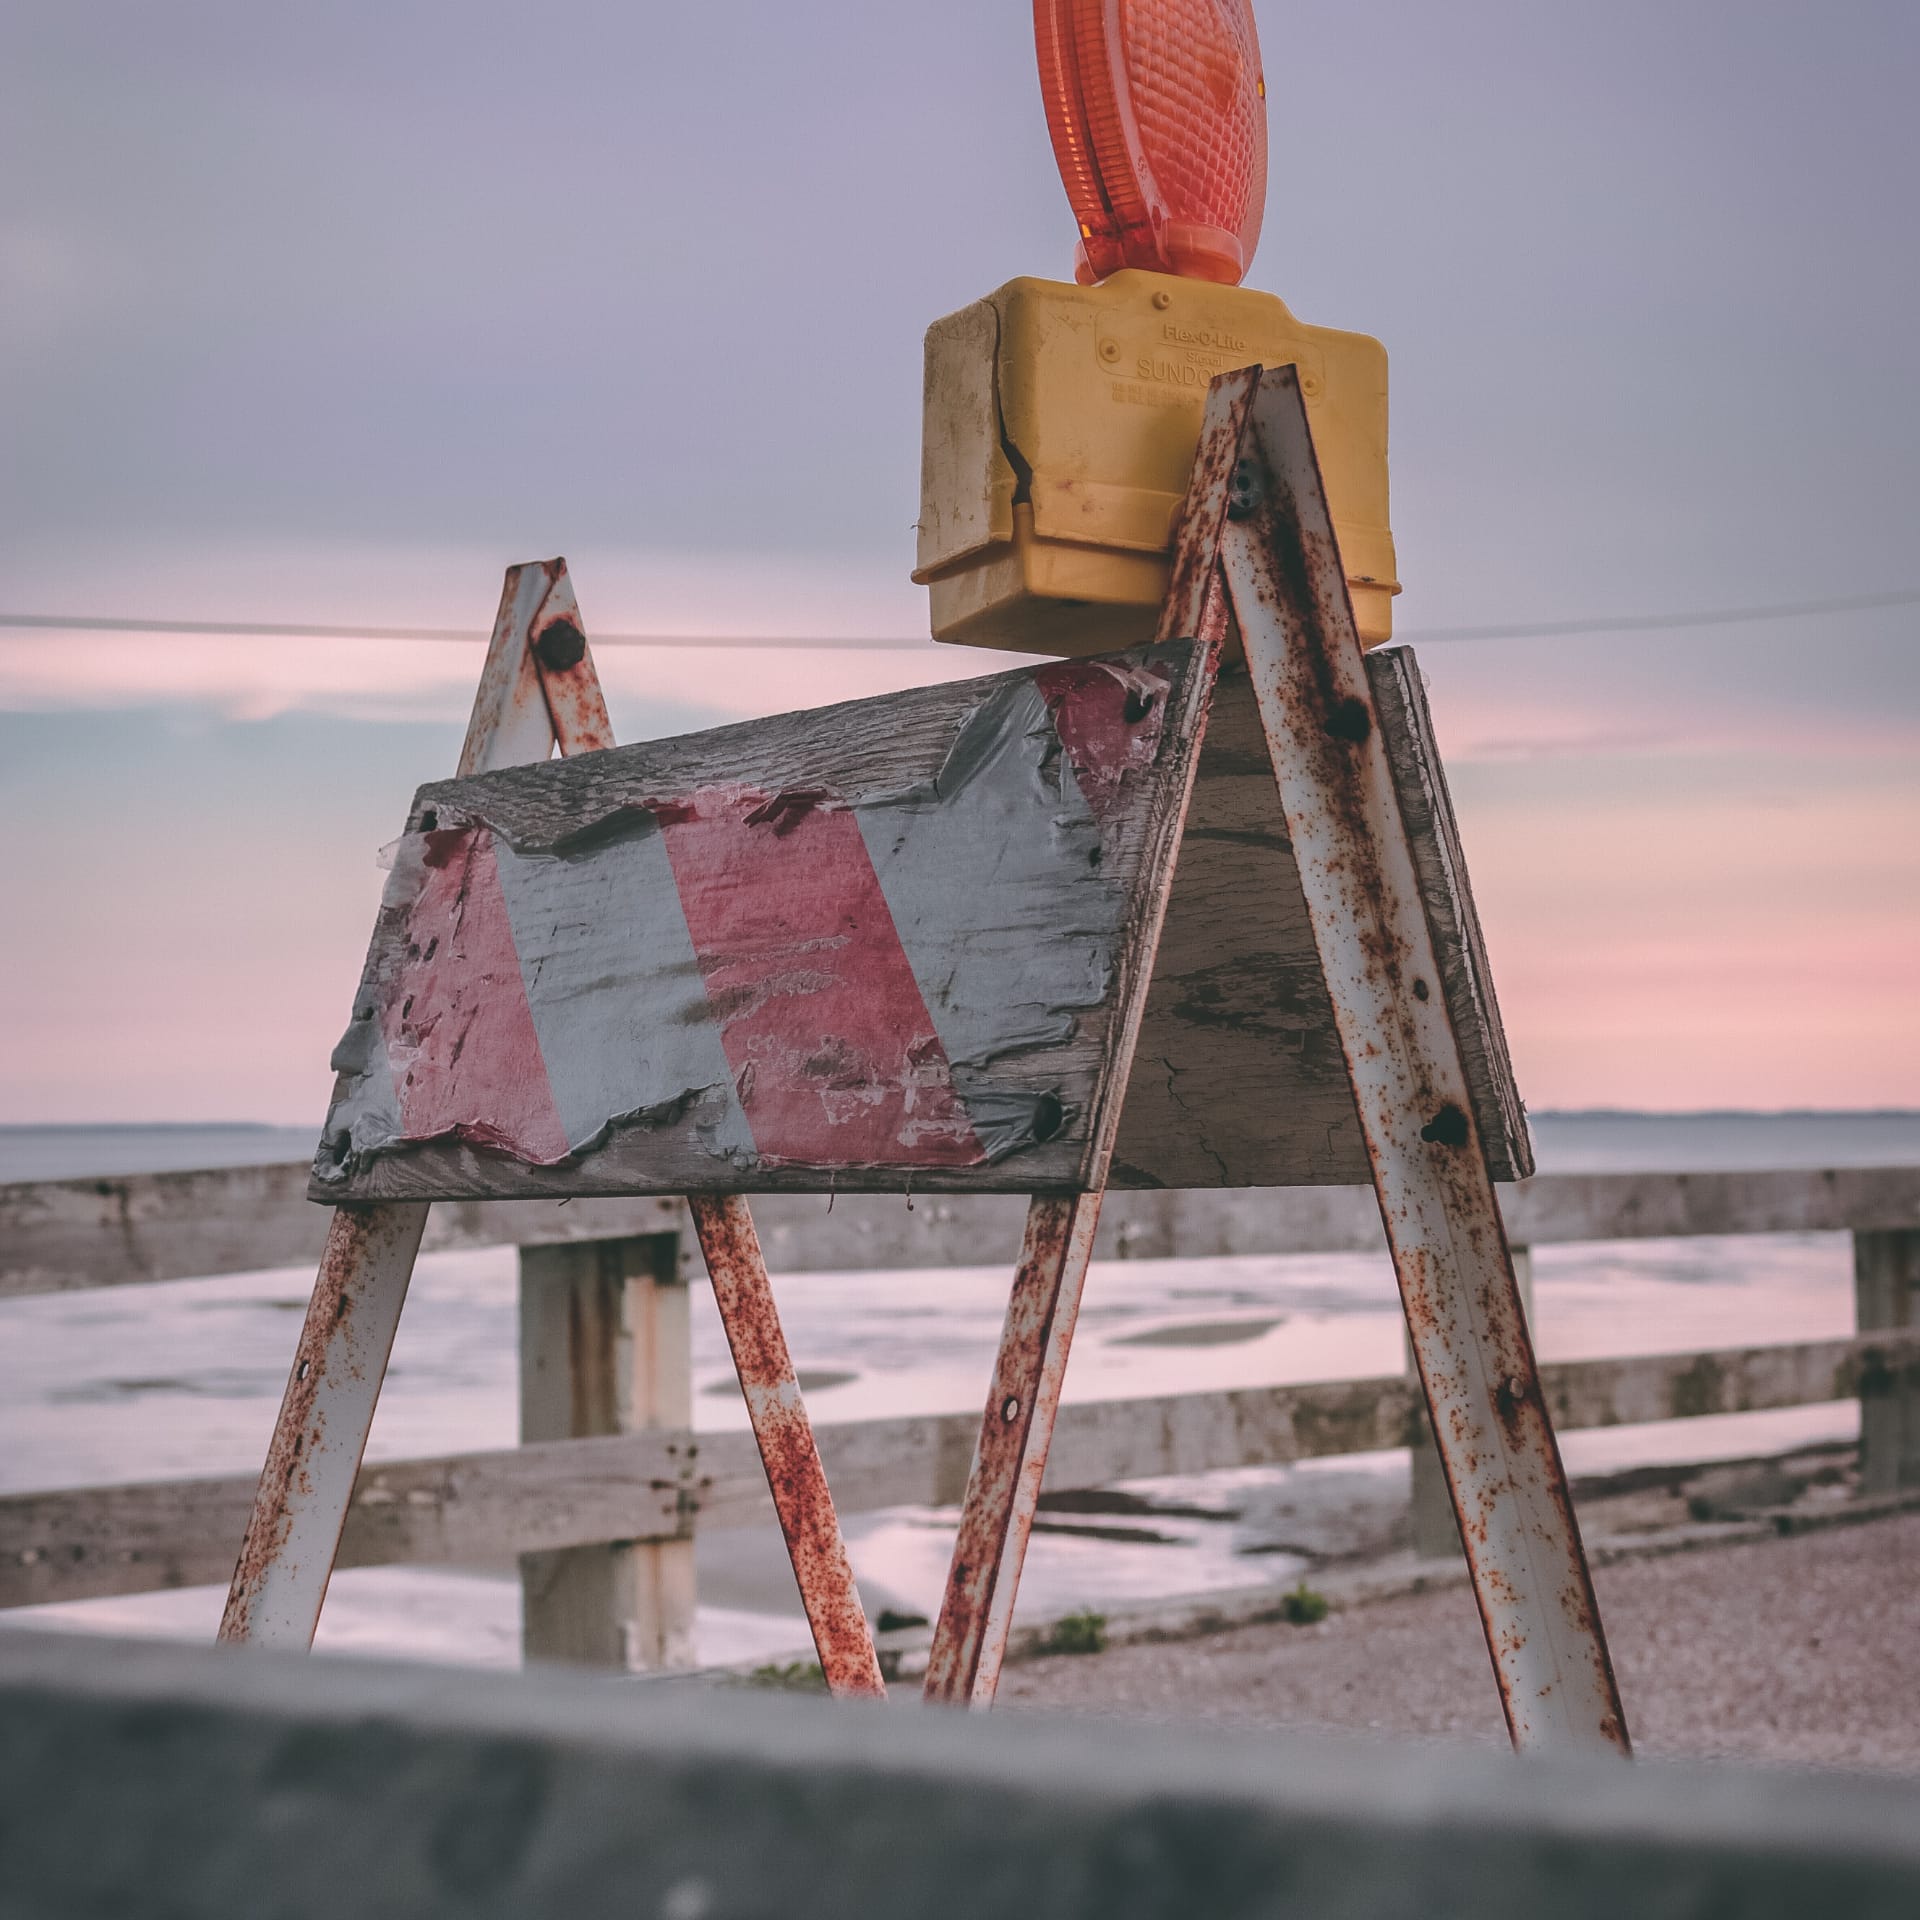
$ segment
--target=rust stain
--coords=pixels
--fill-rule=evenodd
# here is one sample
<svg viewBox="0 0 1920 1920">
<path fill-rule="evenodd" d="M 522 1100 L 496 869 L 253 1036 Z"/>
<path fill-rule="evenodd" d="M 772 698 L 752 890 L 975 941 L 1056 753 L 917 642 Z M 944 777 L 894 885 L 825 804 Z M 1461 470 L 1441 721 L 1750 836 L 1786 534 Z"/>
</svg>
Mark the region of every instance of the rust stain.
<svg viewBox="0 0 1920 1920">
<path fill-rule="evenodd" d="M 739 1196 L 692 1196 L 689 1203 L 823 1672 L 830 1690 L 837 1696 L 884 1696 L 876 1653 L 791 1360 L 747 1203 Z"/>
<path fill-rule="evenodd" d="M 543 563 L 550 584 L 530 627 L 529 640 L 559 751 L 566 758 L 614 746 L 614 733 L 563 558 Z"/>
<path fill-rule="evenodd" d="M 511 644 L 519 601 L 521 579 L 528 567 L 517 566 L 507 569 L 492 642 L 488 649 L 476 691 L 474 715 L 498 716 L 496 726 L 511 726 L 515 714 L 521 710 L 532 677 L 525 673 L 519 647 Z M 484 754 L 495 733 L 483 727 L 478 734 L 471 727 L 455 770 L 461 777 L 478 771 L 484 763 Z M 535 564 L 547 579 L 550 592 L 554 563 Z"/>
<path fill-rule="evenodd" d="M 334 1380 L 363 1377 L 367 1358 L 356 1350 L 354 1313 L 356 1277 L 383 1266 L 381 1240 L 410 1228 L 385 1207 L 335 1209 L 279 1416 L 236 1567 L 218 1638 L 225 1643 L 249 1639 L 255 1606 L 272 1574 L 293 1569 L 283 1558 L 297 1508 L 316 1497 L 312 1461 L 327 1439 L 326 1387 Z"/>
<path fill-rule="evenodd" d="M 355 1311 L 361 1289 L 388 1276 L 405 1242 L 418 1243 L 419 1217 L 412 1207 L 347 1207 L 335 1209 L 287 1388 L 219 1629 L 223 1643 L 252 1639 L 261 1603 L 275 1578 L 298 1578 L 301 1568 L 288 1554 L 298 1520 L 304 1519 L 310 1545 L 330 1504 L 344 1521 L 367 1432 L 364 1426 L 317 1471 L 327 1438 L 329 1395 L 345 1385 L 364 1389 L 371 1373 L 376 1392 L 386 1350 L 371 1351 L 379 1336 L 361 1331 Z M 488 748 L 533 699 L 544 699 L 559 752 L 568 756 L 612 746 L 613 733 L 563 558 L 509 569 L 475 705 L 476 716 L 492 716 L 493 727 L 470 728 L 458 772 L 472 773 Z M 450 861 L 470 837 L 427 812 L 419 823 L 428 868 Z M 509 644 L 529 573 L 543 582 L 522 648 Z M 327 1546 L 329 1571 L 338 1535 L 336 1526 Z"/>
<path fill-rule="evenodd" d="M 1099 1202 L 1099 1195 L 1042 1195 L 1033 1199 L 975 1454 L 924 1686 L 927 1701 L 959 1706 L 990 1700 L 1004 1655 L 1011 1605 L 1046 1462 L 1085 1261 Z"/>
<path fill-rule="evenodd" d="M 563 616 L 553 620 L 535 643 L 535 650 L 543 671 L 562 675 L 578 666 L 586 650 L 585 636 L 576 622 Z"/>
<path fill-rule="evenodd" d="M 1431 940 L 1410 876 L 1387 864 L 1403 828 L 1295 379 L 1290 368 L 1266 374 L 1249 442 L 1264 454 L 1265 486 L 1241 483 L 1247 510 L 1233 531 L 1234 581 L 1244 625 L 1261 627 L 1261 646 L 1248 649 L 1259 703 L 1281 773 L 1282 794 L 1373 1169 L 1431 1423 L 1461 1528 L 1508 1724 L 1518 1746 L 1545 1737 L 1530 1715 L 1555 1689 L 1544 1680 L 1555 1656 L 1591 1668 L 1600 1737 L 1624 1751 L 1626 1735 L 1585 1560 L 1518 1295 L 1502 1223 L 1445 1009 L 1433 994 Z M 1573 1626 L 1573 1644 L 1518 1656 L 1555 1616 Z M 1550 1718 L 1566 1725 L 1564 1695 Z"/>
<path fill-rule="evenodd" d="M 1209 392 L 1190 482 L 1173 541 L 1170 583 L 1155 638 L 1161 643 L 1187 637 L 1211 643 L 1216 654 L 1225 631 L 1225 606 L 1217 578 L 1220 531 L 1227 512 L 1235 471 L 1260 380 L 1260 368 L 1250 367 L 1219 376 Z"/>
</svg>

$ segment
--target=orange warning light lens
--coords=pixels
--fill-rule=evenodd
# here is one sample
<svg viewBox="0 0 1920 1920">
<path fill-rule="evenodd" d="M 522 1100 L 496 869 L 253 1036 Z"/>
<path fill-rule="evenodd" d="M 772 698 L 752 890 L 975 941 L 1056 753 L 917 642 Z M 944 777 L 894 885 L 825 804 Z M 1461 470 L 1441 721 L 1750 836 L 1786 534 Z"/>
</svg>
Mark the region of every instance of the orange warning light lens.
<svg viewBox="0 0 1920 1920">
<path fill-rule="evenodd" d="M 1261 227 L 1266 185 L 1265 89 L 1251 0 L 1034 0 L 1036 40 L 1047 120 L 1057 161 L 1082 237 L 1076 257 L 1076 278 L 1085 285 L 1129 266 L 1236 285 L 1251 263 Z"/>
</svg>

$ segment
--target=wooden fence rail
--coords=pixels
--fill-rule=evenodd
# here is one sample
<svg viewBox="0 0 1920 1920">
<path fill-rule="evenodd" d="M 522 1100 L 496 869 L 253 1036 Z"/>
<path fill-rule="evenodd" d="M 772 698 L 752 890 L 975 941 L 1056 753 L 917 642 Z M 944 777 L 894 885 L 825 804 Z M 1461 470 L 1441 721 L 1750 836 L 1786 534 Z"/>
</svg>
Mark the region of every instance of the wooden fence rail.
<svg viewBox="0 0 1920 1920">
<path fill-rule="evenodd" d="M 309 1168 L 304 1163 L 0 1185 L 0 1296 L 172 1280 L 317 1263 L 328 1214 L 305 1197 Z M 1528 1245 L 1684 1236 L 1920 1228 L 1920 1166 L 1776 1171 L 1543 1175 L 1499 1190 L 1510 1240 Z M 843 1195 L 831 1209 L 817 1197 L 765 1196 L 755 1205 L 756 1226 L 774 1272 L 965 1266 L 1008 1262 L 1020 1244 L 1024 1202 L 1009 1196 L 920 1197 L 909 1207 L 896 1197 Z M 1105 1201 L 1096 1258 L 1373 1252 L 1385 1246 L 1370 1187 L 1115 1193 Z M 684 1210 L 673 1200 L 436 1202 L 422 1252 L 570 1243 L 679 1230 Z"/>
<path fill-rule="evenodd" d="M 772 1512 L 750 1434 L 689 1432 L 683 1284 L 688 1276 L 677 1202 L 437 1204 L 428 1249 L 521 1246 L 523 1429 L 535 1438 L 515 1449 L 369 1464 L 361 1475 L 338 1563 L 476 1565 L 522 1555 L 528 1649 L 605 1665 L 672 1665 L 689 1657 L 693 1603 L 692 1529 L 770 1524 Z M 1540 1176 L 1501 1195 L 1515 1243 L 1843 1230 L 1854 1233 L 1858 1333 L 1847 1339 L 1547 1365 L 1542 1374 L 1561 1431 L 1862 1399 L 1864 1492 L 1920 1483 L 1920 1167 L 1778 1172 Z M 194 1277 L 305 1263 L 316 1256 L 326 1215 L 306 1201 L 303 1165 L 0 1186 L 0 1296 Z M 1403 1376 L 1074 1404 L 1063 1409 L 1047 1478 L 1052 1490 L 1405 1446 L 1419 1435 L 1416 1393 Z M 249 1476 L 22 1493 L 0 1498 L 0 1608 L 226 1581 L 254 1486 Z M 1020 1200 L 863 1198 L 838 1202 L 766 1198 L 756 1208 L 772 1268 L 787 1272 L 998 1264 L 1019 1240 Z M 1107 1258 L 1368 1251 L 1383 1245 L 1369 1190 L 1319 1189 L 1113 1195 L 1099 1250 Z M 956 1502 L 965 1483 L 978 1415 L 961 1413 L 826 1425 L 817 1435 L 841 1511 Z M 575 1286 L 591 1311 L 554 1313 L 554 1287 Z M 555 1432 L 554 1404 L 575 1406 L 573 1438 Z"/>
<path fill-rule="evenodd" d="M 360 1475 L 338 1565 L 478 1565 L 518 1553 L 676 1541 L 701 1528 L 773 1525 L 774 1515 L 751 1434 L 653 1430 L 408 1461 L 368 1463 Z M 1072 1404 L 1062 1407 L 1047 1479 L 1050 1491 L 1092 1488 L 1127 1480 L 1405 1447 L 1417 1397 L 1403 1376 L 1384 1377 Z M 0 1499 L 0 1608 L 226 1581 L 253 1495 L 253 1475 L 30 1493 Z M 1851 1399 L 1875 1376 L 1920 1377 L 1920 1328 L 1891 1334 L 1795 1345 L 1545 1365 L 1542 1380 L 1562 1432 Z M 956 1413 L 823 1425 L 815 1431 L 840 1512 L 958 1503 L 965 1484 L 978 1415 Z"/>
</svg>

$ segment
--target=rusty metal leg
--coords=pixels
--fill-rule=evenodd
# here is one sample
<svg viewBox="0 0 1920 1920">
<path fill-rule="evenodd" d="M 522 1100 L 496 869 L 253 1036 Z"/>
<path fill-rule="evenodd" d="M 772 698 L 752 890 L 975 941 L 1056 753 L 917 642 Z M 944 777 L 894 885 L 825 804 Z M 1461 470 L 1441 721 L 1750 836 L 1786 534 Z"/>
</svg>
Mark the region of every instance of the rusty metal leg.
<svg viewBox="0 0 1920 1920">
<path fill-rule="evenodd" d="M 689 1203 L 824 1676 L 835 1695 L 885 1695 L 877 1655 L 784 1336 L 748 1205 L 740 1196 L 689 1196 Z"/>
<path fill-rule="evenodd" d="M 336 1209 L 219 1631 L 220 1641 L 302 1649 L 311 1645 L 427 1216 L 427 1204 L 410 1203 Z"/>
<path fill-rule="evenodd" d="M 1590 1578 L 1440 977 L 1293 369 L 1264 375 L 1245 445 L 1246 480 L 1222 536 L 1222 559 L 1365 1139 L 1411 1335 L 1514 1745 L 1627 1748 L 1628 1736 Z"/>
<path fill-rule="evenodd" d="M 310 1647 L 427 1216 L 427 1204 L 410 1203 L 337 1209 L 218 1635 L 222 1641 Z M 556 748 L 566 756 L 612 746 L 613 736 L 564 559 L 509 567 L 458 768 L 459 776 L 544 760 Z"/>
<path fill-rule="evenodd" d="M 996 1692 L 1027 1542 L 1038 1501 L 1102 1197 L 1097 1191 L 1071 1196 L 1036 1196 L 1031 1203 L 1021 1257 L 1014 1281 L 925 1682 L 925 1699 L 948 1705 L 990 1706 Z"/>
</svg>

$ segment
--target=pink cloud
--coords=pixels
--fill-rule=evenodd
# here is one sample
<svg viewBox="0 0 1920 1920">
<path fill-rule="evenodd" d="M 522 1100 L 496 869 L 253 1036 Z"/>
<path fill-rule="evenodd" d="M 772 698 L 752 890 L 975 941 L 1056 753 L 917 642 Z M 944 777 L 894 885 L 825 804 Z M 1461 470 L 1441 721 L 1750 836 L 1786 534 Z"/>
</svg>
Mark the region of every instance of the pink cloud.
<svg viewBox="0 0 1920 1920">
<path fill-rule="evenodd" d="M 0 631 L 0 709 L 194 705 L 240 721 L 305 710 L 372 720 L 461 719 L 468 709 L 482 653 L 478 644 L 170 634 Z M 66 555 L 9 582 L 10 610 L 290 624 L 306 617 L 330 626 L 466 627 L 483 636 L 491 622 L 503 569 L 498 557 L 479 553 L 274 548 L 198 563 L 173 552 L 134 553 L 108 574 Z M 620 554 L 573 556 L 571 565 L 588 632 L 866 639 L 925 635 L 925 595 L 907 580 L 904 552 L 898 571 L 776 557 Z M 596 657 L 616 717 L 654 701 L 745 718 L 990 671 L 1016 660 L 927 642 L 893 651 L 604 646 Z"/>
<path fill-rule="evenodd" d="M 1687 782 L 1648 781 L 1645 763 L 1626 759 L 1543 806 L 1532 782 L 1485 782 L 1463 808 L 1463 830 L 1522 1092 L 1534 1106 L 1666 1106 L 1911 1105 L 1920 1098 L 1920 791 L 1907 767 L 1770 761 L 1758 757 L 1704 766 Z"/>
<path fill-rule="evenodd" d="M 1694 699 L 1585 672 L 1577 649 L 1481 664 L 1423 648 L 1523 1093 L 1534 1106 L 1876 1105 L 1920 1103 L 1920 779 L 1910 713 L 1846 714 Z M 402 766 L 372 731 L 354 749 L 386 795 L 347 827 L 313 764 L 274 768 L 245 821 L 183 779 L 145 794 L 136 816 L 29 842 L 15 861 L 14 901 L 48 936 L 15 956 L 10 987 L 32 1010 L 0 1075 L 0 1118 L 314 1117 L 379 890 L 371 854 L 392 831 L 409 785 L 449 769 Z M 242 722 L 306 711 L 366 720 L 461 720 L 470 700 L 478 646 L 65 635 L 0 638 L 0 707 L 97 710 L 157 704 Z M 16 605 L 239 618 L 301 612 L 343 624 L 486 625 L 498 590 L 498 559 L 470 552 L 348 555 L 273 551 L 210 567 L 163 555 L 104 579 L 67 563 L 11 592 Z M 874 635 L 918 632 L 925 608 L 903 574 L 786 562 L 582 553 L 573 566 L 590 629 Z M 745 717 L 1011 666 L 1013 658 L 931 646 L 893 654 L 604 649 L 599 658 L 617 723 L 632 738 L 667 706 Z M 112 871 L 107 894 L 75 876 Z"/>
</svg>

